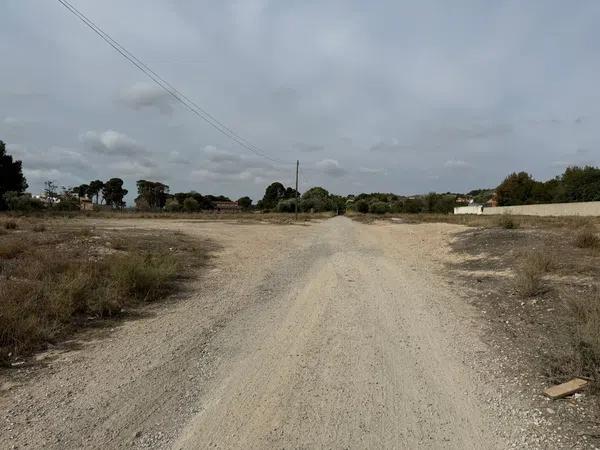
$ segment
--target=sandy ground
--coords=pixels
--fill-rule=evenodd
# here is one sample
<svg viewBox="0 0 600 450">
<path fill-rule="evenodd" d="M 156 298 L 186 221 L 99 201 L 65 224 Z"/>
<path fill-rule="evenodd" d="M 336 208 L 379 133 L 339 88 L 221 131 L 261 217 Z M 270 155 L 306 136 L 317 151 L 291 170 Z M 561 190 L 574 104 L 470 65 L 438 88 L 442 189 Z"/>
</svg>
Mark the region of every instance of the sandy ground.
<svg viewBox="0 0 600 450">
<path fill-rule="evenodd" d="M 395 224 L 364 225 L 342 217 L 308 225 L 290 226 L 154 220 L 98 222 L 98 226 L 167 228 L 214 241 L 218 246 L 207 270 L 180 299 L 147 309 L 143 318 L 125 322 L 99 339 L 81 338 L 78 348 L 58 348 L 46 355 L 44 367 L 36 369 L 25 379 L 4 376 L 4 389 L 0 396 L 0 448 L 9 448 L 293 448 L 507 448 L 512 446 L 547 447 L 532 430 L 534 425 L 515 412 L 527 410 L 498 379 L 499 369 L 491 352 L 480 340 L 479 318 L 443 273 L 443 262 L 449 257 L 448 242 L 460 226 L 444 224 L 399 225 Z"/>
</svg>

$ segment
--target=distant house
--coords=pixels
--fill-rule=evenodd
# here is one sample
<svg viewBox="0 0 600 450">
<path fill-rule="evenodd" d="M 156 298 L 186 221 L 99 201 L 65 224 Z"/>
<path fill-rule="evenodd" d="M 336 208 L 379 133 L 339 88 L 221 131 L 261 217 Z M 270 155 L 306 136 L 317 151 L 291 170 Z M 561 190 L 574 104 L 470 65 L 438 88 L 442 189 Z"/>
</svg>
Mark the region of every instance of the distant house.
<svg viewBox="0 0 600 450">
<path fill-rule="evenodd" d="M 454 210 L 454 214 L 458 214 L 457 215 L 461 214 L 475 215 L 479 215 L 483 214 L 483 212 L 484 206 L 473 203 L 473 204 L 466 206 L 455 207 Z"/>
<path fill-rule="evenodd" d="M 32 197 L 40 201 L 47 206 L 49 206 L 60 203 L 60 198 L 56 197 L 50 197 L 43 193 L 44 194 L 35 195 Z"/>
<path fill-rule="evenodd" d="M 472 203 L 473 201 L 473 199 L 467 196 L 458 196 L 455 201 L 457 203 L 455 204 L 464 205 L 468 205 Z"/>
<path fill-rule="evenodd" d="M 79 200 L 80 210 L 84 211 L 87 210 L 93 210 L 94 206 L 92 200 L 86 197 L 80 197 Z"/>
<path fill-rule="evenodd" d="M 485 204 L 486 207 L 497 207 L 498 205 L 497 198 L 497 194 L 494 192 L 492 196 Z"/>
<path fill-rule="evenodd" d="M 216 212 L 239 212 L 241 211 L 241 207 L 239 206 L 237 201 L 216 201 L 218 202 L 214 202 Z"/>
</svg>

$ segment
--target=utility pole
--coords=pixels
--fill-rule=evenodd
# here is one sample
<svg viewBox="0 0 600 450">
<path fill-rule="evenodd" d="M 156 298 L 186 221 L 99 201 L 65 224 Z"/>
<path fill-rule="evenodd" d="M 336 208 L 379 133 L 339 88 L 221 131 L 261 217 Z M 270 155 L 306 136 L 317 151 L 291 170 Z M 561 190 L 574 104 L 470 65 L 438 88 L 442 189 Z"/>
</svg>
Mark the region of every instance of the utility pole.
<svg viewBox="0 0 600 450">
<path fill-rule="evenodd" d="M 296 195 L 295 193 L 296 198 L 295 205 L 295 220 L 298 221 L 298 178 L 299 164 L 299 160 L 297 160 L 296 169 L 296 178 L 295 187 Z"/>
</svg>

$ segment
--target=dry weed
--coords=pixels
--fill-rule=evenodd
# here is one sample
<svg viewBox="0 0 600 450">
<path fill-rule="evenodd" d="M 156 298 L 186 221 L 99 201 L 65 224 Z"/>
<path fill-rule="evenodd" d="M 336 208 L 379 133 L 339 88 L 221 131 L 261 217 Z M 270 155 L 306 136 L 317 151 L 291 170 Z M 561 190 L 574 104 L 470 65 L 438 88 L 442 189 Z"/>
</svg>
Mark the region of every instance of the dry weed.
<svg viewBox="0 0 600 450">
<path fill-rule="evenodd" d="M 578 232 L 575 238 L 574 243 L 576 247 L 581 248 L 590 248 L 595 249 L 600 248 L 600 239 L 592 228 L 586 227 Z"/>
</svg>

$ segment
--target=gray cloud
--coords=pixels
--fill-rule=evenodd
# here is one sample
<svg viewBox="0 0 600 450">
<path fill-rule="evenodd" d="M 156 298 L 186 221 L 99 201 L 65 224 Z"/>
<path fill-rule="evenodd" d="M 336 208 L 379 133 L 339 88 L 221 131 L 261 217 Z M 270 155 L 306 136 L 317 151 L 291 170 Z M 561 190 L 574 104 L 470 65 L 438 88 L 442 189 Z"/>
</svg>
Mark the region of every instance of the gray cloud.
<svg viewBox="0 0 600 450">
<path fill-rule="evenodd" d="M 507 135 L 512 132 L 512 126 L 505 124 L 480 124 L 474 123 L 465 127 L 445 128 L 441 128 L 434 132 L 438 137 L 446 141 L 446 142 L 451 141 L 459 142 L 474 139 L 482 139 L 499 137 Z"/>
<path fill-rule="evenodd" d="M 324 159 L 316 163 L 316 168 L 321 171 L 325 174 L 335 177 L 339 177 L 344 175 L 348 172 L 343 168 L 342 168 L 337 160 L 329 159 Z"/>
<path fill-rule="evenodd" d="M 399 152 L 405 150 L 411 150 L 415 147 L 405 144 L 401 144 L 397 138 L 393 138 L 388 141 L 381 141 L 377 142 L 370 147 L 368 151 L 375 152 Z"/>
<path fill-rule="evenodd" d="M 453 159 L 451 159 L 444 162 L 444 167 L 451 169 L 461 169 L 461 170 L 474 168 L 473 164 L 463 160 Z"/>
<path fill-rule="evenodd" d="M 385 168 L 374 168 L 364 167 L 360 167 L 358 171 L 361 173 L 368 174 L 382 174 L 386 172 Z"/>
<path fill-rule="evenodd" d="M 191 163 L 191 160 L 182 154 L 181 152 L 174 150 L 169 153 L 168 163 L 172 164 L 187 165 Z"/>
<path fill-rule="evenodd" d="M 189 0 L 172 2 L 148 1 L 141 16 L 138 2 L 82 2 L 81 9 L 162 76 L 221 121 L 277 159 L 302 162 L 301 191 L 314 184 L 342 194 L 364 190 L 405 193 L 461 191 L 498 184 L 510 171 L 528 170 L 538 179 L 550 178 L 562 170 L 551 162 L 600 161 L 600 102 L 597 93 L 600 7 L 594 2 L 495 2 L 470 0 L 449 4 L 442 2 L 375 2 L 366 9 L 358 2 L 304 2 L 222 1 L 210 6 Z M 169 98 L 55 2 L 12 2 L 2 12 L 5 26 L 0 29 L 0 50 L 11 62 L 0 71 L 0 139 L 24 149 L 24 166 L 32 191 L 40 191 L 45 176 L 64 184 L 100 177 L 123 176 L 131 193 L 137 178 L 159 177 L 173 189 L 261 197 L 265 186 L 276 178 L 290 186 L 295 168 L 273 164 L 252 155 Z M 53 165 L 50 148 L 63 149 L 83 155 L 60 153 Z M 426 27 L 426 38 L 414 39 Z M 587 149 L 588 153 L 574 154 L 575 149 Z M 45 17 L 44 27 L 40 27 L 37 18 Z M 59 167 L 61 158 L 71 167 Z"/>
<path fill-rule="evenodd" d="M 209 161 L 216 162 L 232 162 L 241 161 L 241 155 L 225 150 L 219 149 L 212 145 L 207 145 L 203 150 L 207 157 Z"/>
<path fill-rule="evenodd" d="M 324 151 L 325 147 L 321 145 L 304 143 L 302 142 L 297 142 L 299 143 L 294 144 L 294 148 L 299 151 L 302 152 L 306 153 L 319 152 Z"/>
<path fill-rule="evenodd" d="M 168 114 L 173 112 L 172 102 L 175 101 L 173 97 L 158 85 L 150 82 L 138 82 L 130 86 L 121 90 L 118 96 L 119 101 L 127 106 L 136 110 L 147 108 L 157 108 L 161 113 Z"/>
<path fill-rule="evenodd" d="M 25 126 L 27 122 L 25 120 L 13 117 L 7 116 L 9 117 L 5 117 L 2 121 L 3 126 L 10 129 L 19 128 L 21 128 Z"/>
</svg>

